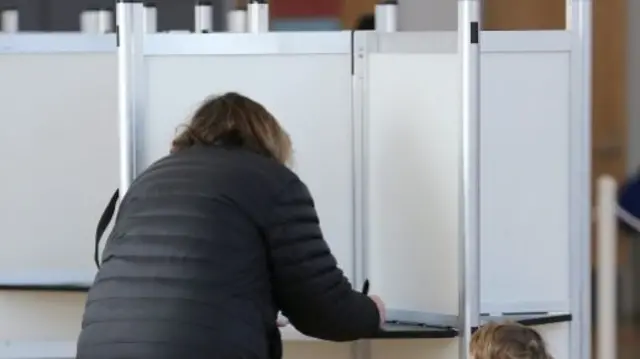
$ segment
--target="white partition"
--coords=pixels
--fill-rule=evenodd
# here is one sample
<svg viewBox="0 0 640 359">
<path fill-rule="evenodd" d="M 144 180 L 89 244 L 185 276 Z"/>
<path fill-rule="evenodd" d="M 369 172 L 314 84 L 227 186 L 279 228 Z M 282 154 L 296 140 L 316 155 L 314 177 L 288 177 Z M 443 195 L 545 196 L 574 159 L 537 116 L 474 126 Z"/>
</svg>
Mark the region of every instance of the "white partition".
<svg viewBox="0 0 640 359">
<path fill-rule="evenodd" d="M 4 232 L 4 240 L 0 242 L 0 285 L 40 286 L 70 284 L 88 285 L 93 279 L 95 268 L 92 258 L 96 222 L 118 181 L 117 109 L 114 105 L 117 97 L 115 42 L 99 41 L 94 47 L 83 47 L 83 35 L 60 38 L 53 36 L 32 36 L 8 35 L 0 38 L 3 45 L 0 54 L 0 94 L 2 101 L 0 116 L 4 125 L 0 143 L 4 156 L 1 167 L 2 179 L 1 225 Z M 46 49 L 33 50 L 48 41 Z M 62 50 L 52 51 L 56 43 Z"/>
<path fill-rule="evenodd" d="M 564 31 L 486 32 L 482 36 L 481 145 L 480 187 L 481 191 L 481 311 L 495 315 L 510 313 L 540 313 L 549 316 L 570 313 L 572 322 L 539 327 L 551 343 L 556 358 L 582 358 L 588 349 L 590 307 L 584 303 L 590 295 L 589 272 L 589 174 L 590 130 L 588 96 L 584 95 L 589 83 L 589 52 L 579 32 Z M 575 6 L 574 19 L 577 12 L 589 10 Z"/>
<path fill-rule="evenodd" d="M 4 231 L 3 239 L 0 243 L 0 286 L 36 288 L 85 287 L 92 282 L 95 271 L 93 259 L 95 226 L 110 194 L 118 184 L 117 91 L 115 37 L 73 34 L 59 35 L 16 35 L 0 35 L 0 95 L 2 99 L 0 118 L 3 123 L 0 146 L 4 154 L 1 169 L 3 183 L 0 222 Z M 86 294 L 42 291 L 0 291 L 0 358 L 45 358 L 55 354 L 57 349 L 73 348 L 78 333 Z"/>
<path fill-rule="evenodd" d="M 534 327 L 542 336 L 546 342 L 549 351 L 555 359 L 563 359 L 576 358 L 570 343 L 572 342 L 571 333 L 571 323 L 564 322 L 566 323 L 559 323 L 536 326 Z"/>
<path fill-rule="evenodd" d="M 576 135 L 571 133 L 571 93 L 574 89 L 571 79 L 571 34 L 565 31 L 541 32 L 487 32 L 483 37 L 482 73 L 481 170 L 481 256 L 481 285 L 482 311 L 489 313 L 520 312 L 570 312 L 570 240 L 577 240 L 571 237 L 571 162 L 570 151 L 572 138 Z"/>
<path fill-rule="evenodd" d="M 458 204 L 459 190 L 458 186 L 460 150 L 460 67 L 457 62 L 457 52 L 447 54 L 425 54 L 409 56 L 402 54 L 374 53 L 369 56 L 368 116 L 366 120 L 367 136 L 366 156 L 368 160 L 366 200 L 368 204 L 366 222 L 369 278 L 391 308 L 458 315 Z M 420 275 L 420 284 L 411 278 Z"/>
<path fill-rule="evenodd" d="M 576 171 L 585 154 L 578 130 L 583 117 L 580 107 L 581 65 L 575 36 L 566 31 L 546 32 L 483 32 L 481 60 L 480 187 L 481 310 L 507 319 L 517 313 L 539 316 L 545 324 L 537 327 L 550 343 L 556 358 L 578 358 L 583 318 L 582 307 L 576 304 L 586 292 L 577 274 L 588 265 L 580 255 L 581 221 L 575 212 L 583 210 L 574 203 L 581 191 L 572 189 L 571 183 L 580 187 L 582 172 Z M 460 121 L 461 115 L 460 63 L 456 48 L 456 33 L 356 33 L 354 40 L 355 75 L 363 84 L 362 106 L 364 154 L 365 252 L 366 274 L 371 281 L 373 291 L 382 295 L 391 309 L 409 310 L 416 318 L 428 311 L 433 319 L 441 315 L 457 315 L 459 292 L 459 246 L 457 229 L 462 227 L 459 213 L 461 153 Z M 436 356 L 446 350 L 447 344 L 434 345 L 437 341 L 399 343 L 397 349 L 411 356 L 410 345 Z M 374 356 L 391 349 L 383 343 L 374 343 Z M 575 322 L 569 324 L 570 317 L 561 313 L 571 313 Z"/>
<path fill-rule="evenodd" d="M 387 305 L 390 318 L 405 321 L 425 322 L 430 324 L 457 327 L 459 308 L 460 213 L 459 202 L 460 197 L 462 77 L 456 32 L 394 33 L 357 32 L 354 37 L 356 118 L 361 117 L 362 139 L 362 180 L 364 277 L 370 281 L 372 292 L 381 295 Z M 378 341 L 372 344 L 371 358 L 384 358 L 400 355 L 404 358 L 457 358 L 460 348 L 458 339 L 439 339 Z"/>
<path fill-rule="evenodd" d="M 356 72 L 365 86 L 362 104 L 363 111 L 364 169 L 364 238 L 366 271 L 371 282 L 372 291 L 381 295 L 390 309 L 447 315 L 454 319 L 458 315 L 459 241 L 459 191 L 461 135 L 461 72 L 456 33 L 356 33 L 356 48 L 364 47 L 362 60 L 356 61 Z"/>
</svg>

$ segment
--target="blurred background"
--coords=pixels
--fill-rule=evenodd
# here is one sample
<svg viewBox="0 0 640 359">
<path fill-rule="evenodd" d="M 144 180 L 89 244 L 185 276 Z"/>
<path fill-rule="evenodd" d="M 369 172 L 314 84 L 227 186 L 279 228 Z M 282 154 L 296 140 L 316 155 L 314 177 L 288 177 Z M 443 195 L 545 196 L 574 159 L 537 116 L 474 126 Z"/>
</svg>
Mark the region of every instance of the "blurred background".
<svg viewBox="0 0 640 359">
<path fill-rule="evenodd" d="M 621 182 L 640 167 L 640 103 L 633 100 L 640 97 L 640 23 L 632 22 L 634 15 L 640 15 L 640 1 L 620 0 L 594 0 L 593 69 L 593 139 L 592 143 L 593 163 L 593 177 L 606 173 L 613 175 Z M 362 16 L 373 12 L 376 0 L 271 0 L 271 27 L 273 31 L 308 30 L 338 30 L 354 28 Z M 640 276 L 640 238 L 629 234 L 620 234 L 618 266 L 619 270 L 620 326 L 619 335 L 621 359 L 640 358 L 640 284 L 635 285 Z M 484 30 L 511 30 L 560 29 L 566 27 L 565 0 L 484 0 Z M 20 31 L 79 31 L 79 14 L 84 10 L 113 8 L 114 0 L 0 0 L 0 10 L 12 8 L 20 11 Z M 456 29 L 457 15 L 456 0 L 399 0 L 399 30 L 435 30 Z M 154 4 L 158 9 L 158 31 L 187 30 L 193 27 L 193 0 L 155 0 Z M 220 29 L 224 28 L 225 15 L 229 9 L 242 5 L 246 1 L 228 0 L 214 0 L 214 24 Z"/>
</svg>

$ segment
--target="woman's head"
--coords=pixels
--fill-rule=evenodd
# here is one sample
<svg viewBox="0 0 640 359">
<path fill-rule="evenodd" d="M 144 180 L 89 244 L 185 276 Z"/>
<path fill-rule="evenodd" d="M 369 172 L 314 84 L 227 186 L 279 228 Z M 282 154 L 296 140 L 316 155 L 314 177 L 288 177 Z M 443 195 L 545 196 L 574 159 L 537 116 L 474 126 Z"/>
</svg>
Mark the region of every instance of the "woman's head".
<svg viewBox="0 0 640 359">
<path fill-rule="evenodd" d="M 260 104 L 238 93 L 226 93 L 226 94 L 209 98 L 196 110 L 193 116 L 174 139 L 172 143 L 172 152 L 177 152 L 196 145 L 210 146 L 215 145 L 227 145 L 246 149 L 274 159 L 283 164 L 288 164 L 291 159 L 292 149 L 290 138 L 272 114 Z"/>
<path fill-rule="evenodd" d="M 472 359 L 553 359 L 547 350 L 545 342 L 539 333 L 532 328 L 515 323 L 490 323 L 479 328 L 472 337 L 470 345 L 470 353 Z"/>
</svg>

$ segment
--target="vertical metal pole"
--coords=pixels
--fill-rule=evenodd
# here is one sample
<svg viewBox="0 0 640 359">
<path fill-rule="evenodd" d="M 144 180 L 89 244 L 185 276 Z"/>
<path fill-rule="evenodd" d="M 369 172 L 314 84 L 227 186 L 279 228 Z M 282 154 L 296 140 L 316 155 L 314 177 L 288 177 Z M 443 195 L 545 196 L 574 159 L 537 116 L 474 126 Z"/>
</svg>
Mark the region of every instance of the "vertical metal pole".
<svg viewBox="0 0 640 359">
<path fill-rule="evenodd" d="M 566 25 L 572 36 L 571 63 L 571 146 L 570 150 L 571 168 L 571 250 L 572 254 L 570 259 L 571 271 L 571 309 L 573 316 L 571 324 L 571 359 L 591 358 L 591 248 L 590 244 L 591 232 L 591 120 L 592 18 L 592 0 L 566 0 Z"/>
<path fill-rule="evenodd" d="M 479 326 L 480 304 L 480 192 L 479 184 L 480 154 L 480 58 L 481 0 L 459 0 L 458 4 L 459 8 L 458 27 L 459 37 L 459 51 L 462 63 L 462 102 L 460 195 L 460 216 L 461 222 L 459 238 L 460 255 L 459 260 L 459 323 L 461 336 L 460 341 L 460 358 L 467 358 L 469 342 L 471 337 L 472 328 Z"/>
<path fill-rule="evenodd" d="M 565 27 L 568 31 L 569 30 L 573 28 L 572 19 L 573 21 L 573 1 L 575 0 L 564 0 L 565 2 Z"/>
<path fill-rule="evenodd" d="M 8 33 L 14 33 L 19 32 L 19 11 L 16 9 L 12 9 L 8 10 L 1 11 L 1 16 L 0 20 L 1 26 L 1 32 Z"/>
<path fill-rule="evenodd" d="M 213 4 L 209 1 L 199 1 L 196 5 L 194 11 L 195 19 L 195 33 L 206 33 L 213 32 Z"/>
<path fill-rule="evenodd" d="M 616 214 L 617 200 L 617 185 L 615 179 L 610 176 L 602 176 L 597 182 L 597 193 L 598 199 L 597 206 L 597 237 L 598 259 L 597 282 L 598 291 L 597 322 L 598 327 L 597 336 L 597 358 L 617 358 L 617 322 L 616 318 L 617 308 L 617 292 L 617 218 Z"/>
<path fill-rule="evenodd" d="M 105 9 L 101 9 L 97 12 L 98 32 L 101 33 L 109 33 L 113 31 L 112 25 L 113 19 L 113 14 L 111 10 Z"/>
<path fill-rule="evenodd" d="M 141 116 L 141 95 L 138 90 L 142 84 L 141 77 L 141 68 L 143 64 L 144 7 L 142 3 L 137 1 L 118 0 L 116 6 L 117 17 L 118 67 L 118 98 L 119 120 L 120 168 L 120 196 L 124 196 L 137 172 L 135 164 L 136 136 L 135 131 L 137 118 Z"/>
<path fill-rule="evenodd" d="M 253 33 L 269 32 L 269 6 L 266 0 L 251 0 L 247 6 L 247 10 L 248 32 Z"/>
<path fill-rule="evenodd" d="M 98 12 L 95 10 L 87 10 L 80 13 L 80 28 L 81 32 L 94 34 L 99 32 L 99 23 Z"/>
<path fill-rule="evenodd" d="M 360 34 L 354 34 L 353 40 L 352 55 L 354 60 L 352 81 L 353 155 L 353 216 L 354 220 L 353 237 L 353 281 L 356 288 L 363 288 L 365 281 L 370 277 L 369 258 L 369 192 L 369 183 L 367 175 L 369 167 L 367 152 L 369 152 L 368 132 L 367 128 L 368 102 L 367 97 L 369 93 L 367 89 L 368 83 L 368 59 L 367 38 Z M 371 359 L 372 346 L 370 340 L 360 340 L 351 345 L 351 359 Z M 372 284 L 375 292 L 376 281 L 374 277 Z"/>
<path fill-rule="evenodd" d="M 398 27 L 398 0 L 388 0 L 380 3 L 376 5 L 375 10 L 375 30 L 379 32 L 396 32 Z"/>
<path fill-rule="evenodd" d="M 229 11 L 227 15 L 227 32 L 236 33 L 242 33 L 247 32 L 247 12 L 244 8 L 240 8 Z"/>
<path fill-rule="evenodd" d="M 144 28 L 146 33 L 157 33 L 157 9 L 155 5 L 151 3 L 145 4 L 144 24 Z"/>
</svg>

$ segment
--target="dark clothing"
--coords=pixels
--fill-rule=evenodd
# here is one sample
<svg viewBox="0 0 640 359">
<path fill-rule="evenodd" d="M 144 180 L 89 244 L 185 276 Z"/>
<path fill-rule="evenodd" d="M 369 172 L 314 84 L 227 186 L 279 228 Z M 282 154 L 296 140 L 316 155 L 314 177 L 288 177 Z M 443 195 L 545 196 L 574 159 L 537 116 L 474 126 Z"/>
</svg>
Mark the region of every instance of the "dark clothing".
<svg viewBox="0 0 640 359">
<path fill-rule="evenodd" d="M 635 235 L 637 235 L 640 231 L 637 224 L 640 219 L 640 172 L 635 173 L 623 183 L 619 191 L 618 198 L 619 208 L 625 212 L 619 214 L 621 228 L 628 233 Z"/>
<path fill-rule="evenodd" d="M 333 342 L 355 340 L 375 333 L 380 325 L 376 304 L 365 295 L 355 291 L 339 269 L 322 235 L 313 201 L 306 187 L 293 172 L 273 160 L 243 150 L 218 147 L 194 147 L 166 157 L 153 165 L 136 179 L 122 201 L 113 231 L 109 237 L 103 255 L 103 263 L 88 296 L 76 358 L 143 359 L 276 359 L 282 356 L 282 345 L 276 319 L 279 309 L 301 333 Z"/>
</svg>

